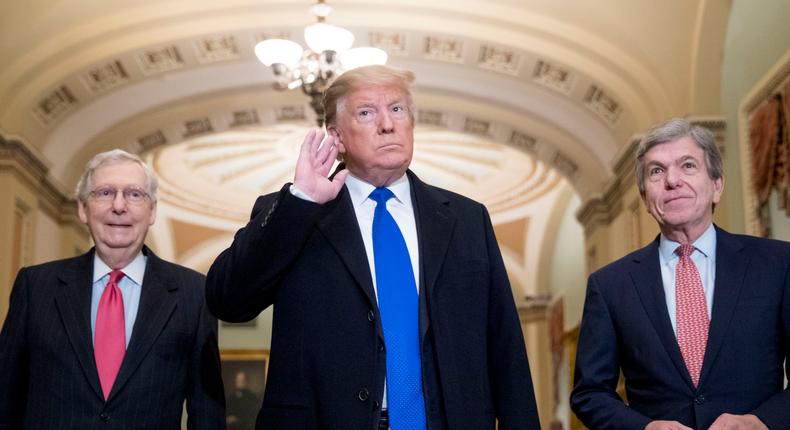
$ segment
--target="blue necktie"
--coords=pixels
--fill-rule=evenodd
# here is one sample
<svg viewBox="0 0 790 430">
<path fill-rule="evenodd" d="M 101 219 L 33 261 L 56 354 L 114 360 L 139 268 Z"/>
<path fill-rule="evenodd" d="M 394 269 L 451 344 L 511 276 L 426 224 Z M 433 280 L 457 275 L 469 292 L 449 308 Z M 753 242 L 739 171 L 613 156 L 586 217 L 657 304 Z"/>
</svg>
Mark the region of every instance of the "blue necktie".
<svg viewBox="0 0 790 430">
<path fill-rule="evenodd" d="M 418 294 L 410 258 L 406 243 L 396 222 L 386 208 L 386 202 L 394 195 L 388 188 L 376 188 L 370 195 L 371 199 L 377 202 L 372 227 L 372 232 L 378 301 L 383 327 L 386 349 L 387 398 L 390 427 L 394 430 L 422 430 L 426 429 L 425 418 L 425 405 L 423 397 L 418 325 Z"/>
</svg>

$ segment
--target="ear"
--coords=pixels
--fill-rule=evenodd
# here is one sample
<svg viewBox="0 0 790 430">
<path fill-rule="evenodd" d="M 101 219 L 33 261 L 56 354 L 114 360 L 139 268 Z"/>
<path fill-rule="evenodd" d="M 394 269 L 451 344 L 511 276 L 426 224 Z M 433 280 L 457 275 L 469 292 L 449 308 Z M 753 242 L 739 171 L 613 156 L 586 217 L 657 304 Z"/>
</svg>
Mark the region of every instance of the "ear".
<svg viewBox="0 0 790 430">
<path fill-rule="evenodd" d="M 724 177 L 713 180 L 713 204 L 719 204 L 720 200 L 723 193 L 724 185 Z"/>
<path fill-rule="evenodd" d="M 327 127 L 328 133 L 333 137 L 338 148 L 338 154 L 345 154 L 346 150 L 344 146 L 342 136 L 340 132 L 335 125 Z"/>
<path fill-rule="evenodd" d="M 82 223 L 87 225 L 88 221 L 86 212 L 87 210 L 84 203 L 80 200 L 78 200 L 78 214 L 79 218 Z"/>
<path fill-rule="evenodd" d="M 157 206 L 157 202 L 152 202 L 151 205 L 151 209 L 149 217 L 149 226 L 154 224 L 156 218 Z"/>
</svg>

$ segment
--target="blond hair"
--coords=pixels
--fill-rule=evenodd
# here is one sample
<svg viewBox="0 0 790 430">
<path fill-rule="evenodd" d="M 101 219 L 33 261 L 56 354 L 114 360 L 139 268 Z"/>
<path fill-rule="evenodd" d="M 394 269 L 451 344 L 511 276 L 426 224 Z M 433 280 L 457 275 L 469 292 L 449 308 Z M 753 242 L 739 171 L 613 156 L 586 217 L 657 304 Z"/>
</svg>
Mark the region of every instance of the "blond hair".
<svg viewBox="0 0 790 430">
<path fill-rule="evenodd" d="M 413 104 L 410 87 L 416 78 L 411 71 L 402 70 L 380 65 L 373 65 L 353 69 L 344 73 L 337 78 L 324 93 L 323 100 L 323 106 L 325 111 L 324 122 L 327 127 L 336 125 L 337 116 L 345 97 L 354 91 L 362 87 L 380 86 L 397 87 L 407 98 L 407 107 L 411 121 L 413 122 Z"/>
</svg>

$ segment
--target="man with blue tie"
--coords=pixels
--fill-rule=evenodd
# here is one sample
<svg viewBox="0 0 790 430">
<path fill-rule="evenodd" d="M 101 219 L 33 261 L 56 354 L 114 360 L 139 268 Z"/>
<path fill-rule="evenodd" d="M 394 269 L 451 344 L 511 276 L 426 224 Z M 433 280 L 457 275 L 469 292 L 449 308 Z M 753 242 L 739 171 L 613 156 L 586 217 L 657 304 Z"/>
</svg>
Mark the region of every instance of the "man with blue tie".
<svg viewBox="0 0 790 430">
<path fill-rule="evenodd" d="M 637 149 L 636 174 L 638 188 L 649 213 L 657 220 L 661 233 L 652 243 L 593 273 L 589 278 L 577 350 L 575 382 L 570 405 L 581 421 L 590 429 L 655 430 L 790 429 L 790 396 L 783 372 L 790 346 L 790 243 L 727 233 L 712 223 L 713 210 L 721 197 L 724 185 L 722 159 L 711 132 L 678 117 L 656 126 L 645 135 Z M 615 392 L 621 371 L 624 376 L 627 403 Z"/>
<path fill-rule="evenodd" d="M 414 110 L 409 89 L 414 74 L 377 65 L 350 70 L 335 80 L 323 97 L 328 134 L 312 130 L 302 144 L 293 183 L 256 201 L 249 224 L 237 233 L 232 245 L 219 256 L 210 269 L 207 281 L 208 306 L 217 317 L 230 321 L 247 321 L 274 304 L 273 334 L 266 390 L 255 428 L 268 430 L 325 429 L 463 430 L 494 429 L 498 419 L 500 429 L 539 429 L 539 424 L 522 332 L 505 269 L 486 209 L 479 203 L 424 183 L 408 169 L 412 158 Z M 346 166 L 328 179 L 329 170 L 339 153 Z"/>
<path fill-rule="evenodd" d="M 138 156 L 118 149 L 98 154 L 90 160 L 77 186 L 78 214 L 92 236 L 95 247 L 84 255 L 24 268 L 19 271 L 11 295 L 9 312 L 0 335 L 0 429 L 180 429 L 183 409 L 188 413 L 188 429 L 225 429 L 224 395 L 217 344 L 217 321 L 206 309 L 203 287 L 204 276 L 194 271 L 160 259 L 144 245 L 146 235 L 156 216 L 157 180 L 153 172 Z"/>
</svg>

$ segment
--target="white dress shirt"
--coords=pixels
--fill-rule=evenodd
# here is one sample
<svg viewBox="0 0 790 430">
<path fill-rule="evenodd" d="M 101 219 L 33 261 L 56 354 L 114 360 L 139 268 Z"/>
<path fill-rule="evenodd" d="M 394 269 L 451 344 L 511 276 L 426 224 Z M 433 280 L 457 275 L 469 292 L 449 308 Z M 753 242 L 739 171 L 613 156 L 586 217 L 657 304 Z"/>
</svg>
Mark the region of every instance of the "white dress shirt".
<svg viewBox="0 0 790 430">
<path fill-rule="evenodd" d="M 146 264 L 146 258 L 141 251 L 126 267 L 119 269 L 125 274 L 118 283 L 123 298 L 125 329 L 125 342 L 127 349 L 131 336 L 139 305 L 141 290 Z M 94 264 L 91 303 L 91 321 L 92 338 L 95 342 L 96 320 L 100 298 L 109 280 L 109 275 L 112 269 L 99 258 L 98 254 L 94 254 Z"/>
<path fill-rule="evenodd" d="M 690 255 L 700 275 L 707 305 L 708 317 L 712 318 L 712 310 L 715 279 L 716 241 L 716 232 L 712 223 L 699 238 L 693 244 L 696 250 Z M 676 301 L 676 279 L 675 270 L 680 258 L 675 251 L 681 244 L 670 240 L 661 233 L 659 247 L 659 256 L 662 280 L 668 312 L 673 330 L 677 338 Z"/>
<path fill-rule="evenodd" d="M 416 226 L 408 178 L 405 174 L 387 187 L 395 196 L 387 201 L 387 209 L 397 224 L 405 240 L 408 250 L 415 279 L 415 283 L 419 293 L 419 251 Z M 372 238 L 372 225 L 377 202 L 369 198 L 370 194 L 376 187 L 356 177 L 349 173 L 345 182 L 350 194 L 365 247 L 374 287 L 376 291 L 375 263 Z"/>
<path fill-rule="evenodd" d="M 405 174 L 387 187 L 395 195 L 387 201 L 387 209 L 397 224 L 405 240 L 408 250 L 415 279 L 415 283 L 419 294 L 419 250 L 416 225 L 408 177 Z M 365 248 L 375 293 L 377 294 L 377 287 L 372 232 L 372 225 L 377 202 L 369 198 L 370 194 L 376 187 L 356 177 L 349 172 L 345 182 L 350 195 Z M 314 201 L 292 185 L 289 190 L 294 196 L 307 200 Z M 386 409 L 387 405 L 386 380 L 382 404 L 382 408 Z"/>
</svg>

